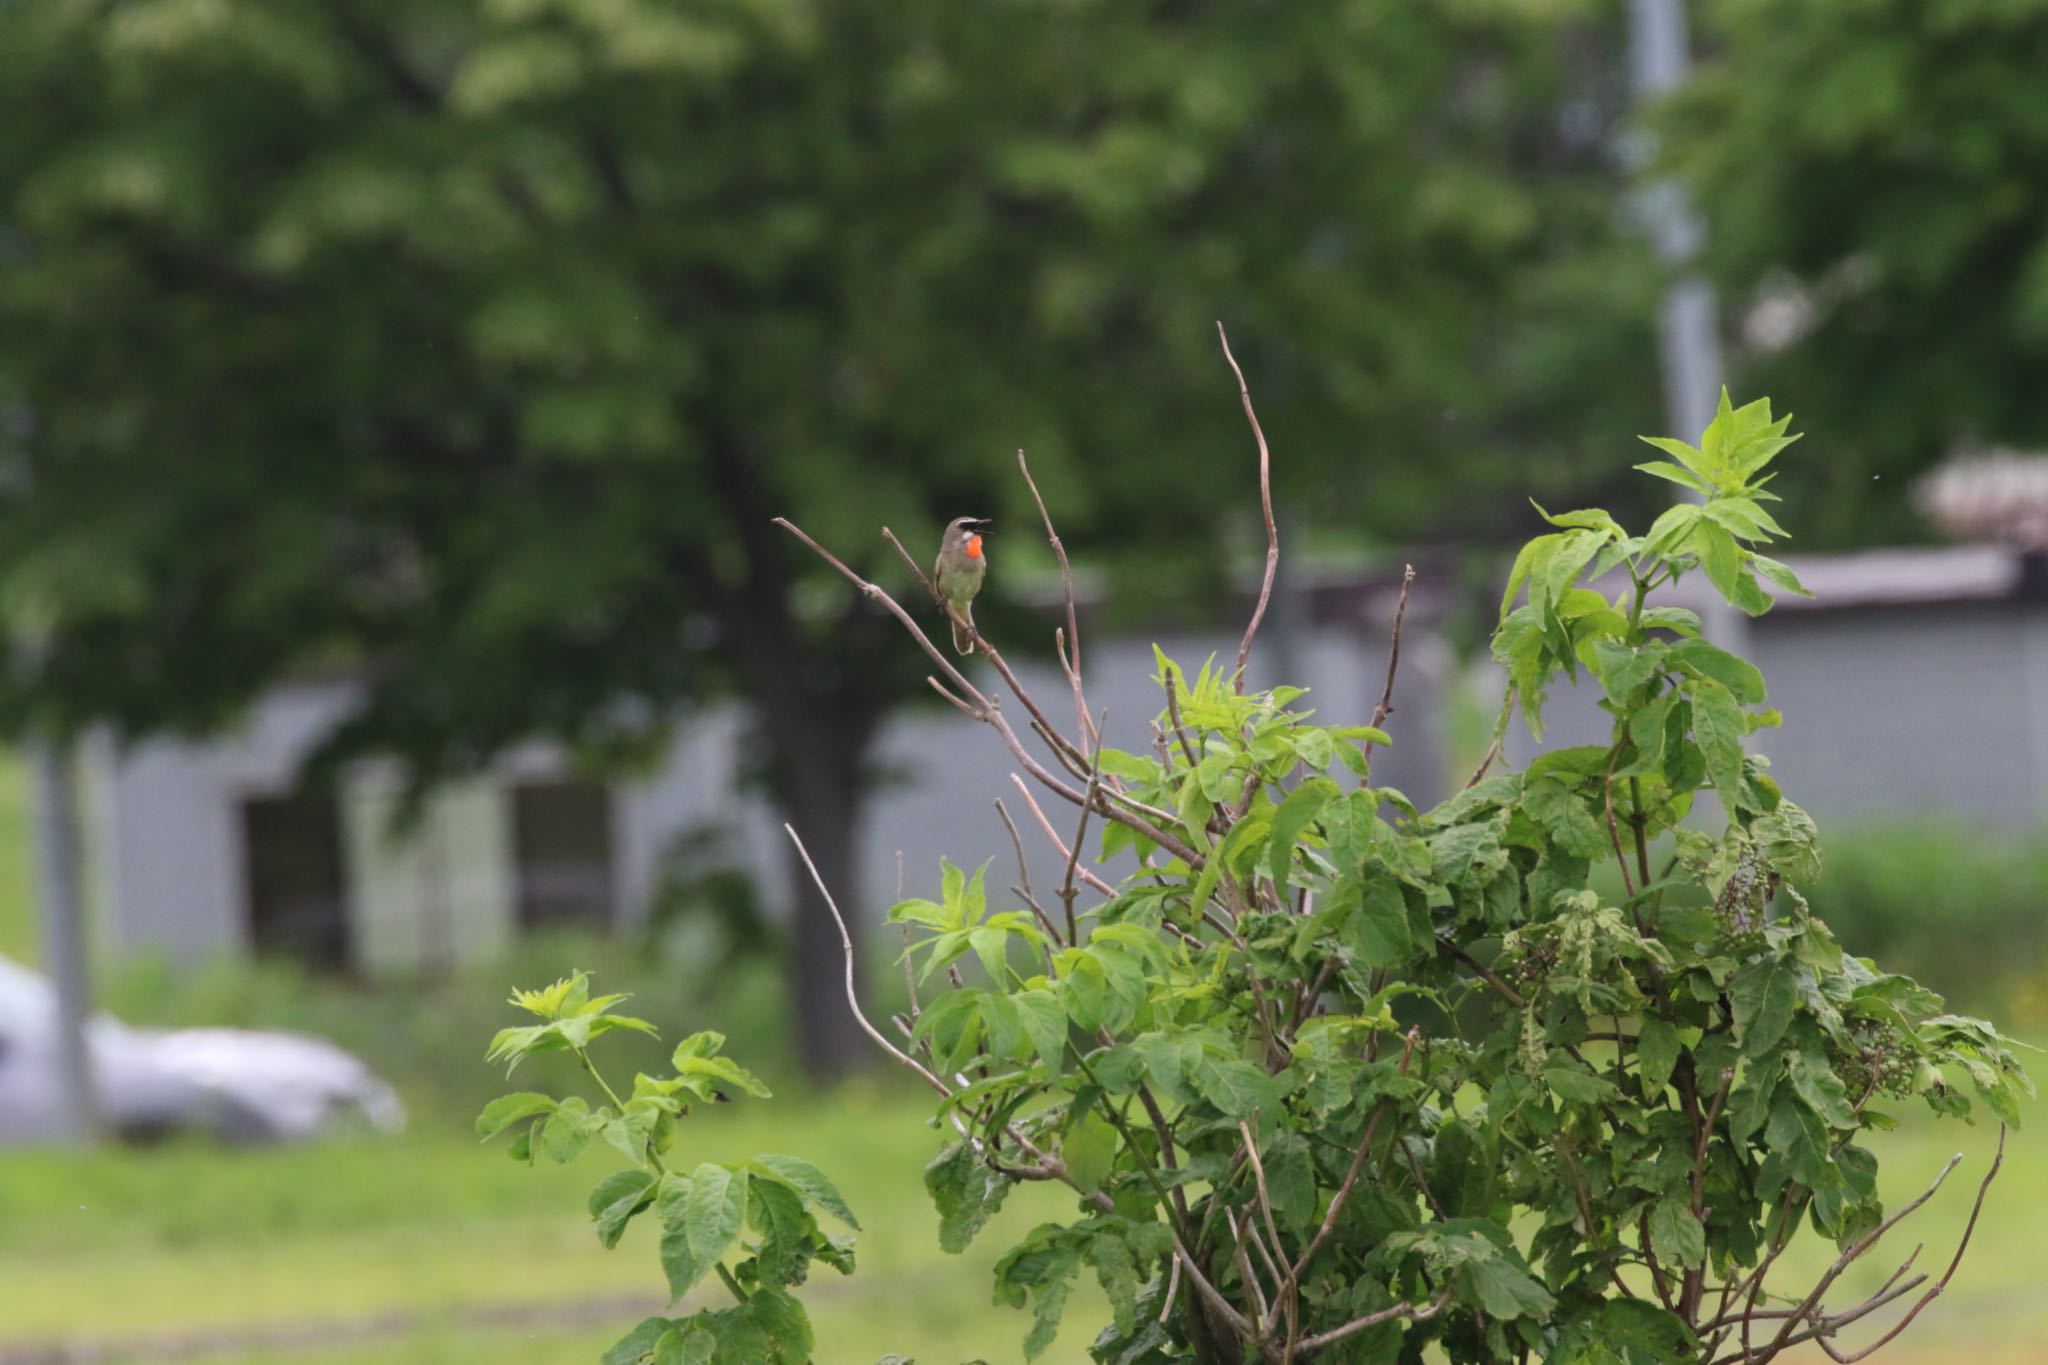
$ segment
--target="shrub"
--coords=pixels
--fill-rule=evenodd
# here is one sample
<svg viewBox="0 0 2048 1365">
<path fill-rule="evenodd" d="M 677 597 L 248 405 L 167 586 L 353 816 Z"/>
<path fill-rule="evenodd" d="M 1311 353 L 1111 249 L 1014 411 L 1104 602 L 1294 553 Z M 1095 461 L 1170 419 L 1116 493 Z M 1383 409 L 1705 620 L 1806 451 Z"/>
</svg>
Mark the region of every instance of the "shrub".
<svg viewBox="0 0 2048 1365">
<path fill-rule="evenodd" d="M 1825 1301 L 1838 1276 L 1934 1192 L 1887 1207 L 1864 1136 L 1902 1102 L 2012 1123 L 2028 1086 L 2001 1035 L 1913 982 L 1846 953 L 1794 887 L 1819 875 L 1816 829 L 1744 746 L 1774 720 L 1758 670 L 1701 637 L 1698 619 L 1651 596 L 1692 571 L 1751 614 L 1799 582 L 1759 548 L 1779 535 L 1763 470 L 1792 439 L 1762 401 L 1736 410 L 1725 399 L 1699 445 L 1653 440 L 1672 459 L 1640 466 L 1695 493 L 1634 536 L 1598 509 L 1564 513 L 1515 560 L 1493 644 L 1512 681 L 1498 727 L 1517 704 L 1539 734 L 1545 691 L 1559 674 L 1595 676 L 1614 722 L 1608 744 L 1548 752 L 1521 772 L 1491 773 L 1499 745 L 1461 792 L 1426 813 L 1370 776 L 1394 688 L 1400 640 L 1371 726 L 1313 725 L 1297 688 L 1248 693 L 1243 678 L 1265 593 L 1230 668 L 1157 659 L 1163 701 L 1149 754 L 1107 749 L 1087 704 L 1071 612 L 1059 640 L 1078 725 L 1064 733 L 979 635 L 975 645 L 1027 716 L 1046 758 L 888 593 L 829 560 L 902 623 L 935 664 L 934 687 L 964 713 L 997 729 L 1018 765 L 1079 813 L 1066 840 L 1024 789 L 1029 819 L 1064 855 L 1063 881 L 992 912 L 984 877 L 945 864 L 935 896 L 898 903 L 920 989 L 893 1039 L 850 1002 L 869 1036 L 938 1095 L 935 1119 L 957 1137 L 925 1171 L 945 1250 L 964 1248 L 1018 1181 L 1059 1181 L 1077 1196 L 1075 1218 L 1035 1228 L 998 1263 L 996 1299 L 1032 1311 L 1027 1356 L 1049 1344 L 1077 1275 L 1099 1279 L 1113 1310 L 1092 1351 L 1101 1362 L 1415 1362 L 1430 1348 L 1454 1362 L 1763 1362 L 1911 1295 L 1906 1321 L 1947 1284 L 1904 1266 L 1869 1300 L 1836 1310 Z M 707 1184 L 659 1174 L 676 1098 L 644 1076 L 628 1102 L 549 1118 L 517 1141 L 546 1148 L 552 1133 L 603 1131 L 644 1169 L 607 1178 L 661 1205 L 665 1249 L 691 1269 L 753 1225 L 742 1268 L 780 1255 L 777 1216 L 732 1194 L 739 1167 L 710 1178 L 722 1221 L 700 1238 Z M 644 1324 L 608 1361 L 803 1359 L 795 1330 L 766 1356 L 712 1338 L 702 1316 Z M 1767 1285 L 1784 1247 L 1806 1227 L 1842 1249 L 1820 1282 L 1788 1296 Z M 1080 856 L 1092 828 L 1099 855 L 1134 855 L 1137 870 L 1113 885 Z M 1610 859 L 1622 893 L 1602 895 L 1593 870 Z M 768 1291 L 738 1284 L 734 1314 Z M 1269 574 L 1278 552 L 1268 500 Z"/>
</svg>

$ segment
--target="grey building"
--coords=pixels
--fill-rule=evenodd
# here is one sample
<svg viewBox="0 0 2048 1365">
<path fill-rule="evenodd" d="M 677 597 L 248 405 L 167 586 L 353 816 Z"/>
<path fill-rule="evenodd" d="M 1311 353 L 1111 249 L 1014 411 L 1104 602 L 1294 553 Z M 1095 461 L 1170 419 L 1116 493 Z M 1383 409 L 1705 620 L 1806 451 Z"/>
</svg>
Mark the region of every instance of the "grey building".
<svg viewBox="0 0 2048 1365">
<path fill-rule="evenodd" d="M 657 890 L 666 852 L 677 840 L 708 829 L 724 841 L 731 860 L 754 875 L 770 908 L 787 904 L 785 841 L 771 809 L 741 789 L 745 718 L 733 707 L 710 709 L 683 728 L 650 776 L 601 783 L 575 773 L 557 749 L 535 744 L 432 796 L 412 827 L 395 826 L 403 788 L 397 772 L 373 763 L 351 769 L 330 795 L 295 792 L 297 766 L 354 705 L 358 691 L 346 678 L 285 684 L 260 700 L 239 729 L 205 742 L 154 740 L 119 749 L 103 736 L 81 746 L 83 806 L 95 917 L 104 952 L 156 952 L 184 962 L 225 954 L 274 953 L 372 974 L 435 969 L 487 957 L 521 931 L 566 922 L 613 929 L 640 922 Z M 932 892 L 942 854 L 967 867 L 999 856 L 992 885 L 1014 878 L 1012 848 L 991 804 L 1002 795 L 1023 821 L 1009 776 L 1017 766 L 993 730 L 938 704 L 904 710 L 882 734 L 875 758 L 887 779 L 871 801 L 862 840 L 865 885 L 839 897 L 877 917 L 895 898 L 898 854 L 911 894 Z M 1365 721 L 1382 689 L 1396 585 L 1352 576 L 1297 585 L 1276 602 L 1253 663 L 1311 686 L 1313 703 L 1329 720 Z M 1423 797 L 1440 785 L 1441 756 L 1425 699 L 1449 684 L 1452 660 L 1427 627 L 1441 596 L 1422 585 L 1410 604 L 1396 745 L 1378 760 L 1386 781 Z M 1108 712 L 1107 743 L 1129 750 L 1149 748 L 1149 722 L 1162 706 L 1149 639 L 1100 637 L 1083 621 L 1090 707 Z M 1051 715 L 1073 717 L 1070 691 L 1053 662 L 1050 617 L 1040 641 L 1009 641 L 1004 652 Z M 1232 660 L 1241 627 L 1160 641 L 1190 671 L 1211 653 Z M 1034 877 L 1056 884 L 1062 869 L 1048 847 L 1030 843 Z M 1071 809 L 1047 809 L 1069 838 Z"/>
<path fill-rule="evenodd" d="M 2048 811 L 2048 573 L 2040 556 L 2000 546 L 1977 545 L 1793 558 L 1789 561 L 1816 596 L 1808 600 L 1784 593 L 1765 616 L 1736 623 L 1735 638 L 1718 641 L 1755 662 L 1770 685 L 1767 704 L 1783 712 L 1782 728 L 1758 732 L 1749 747 L 1766 755 L 1786 792 L 1827 825 L 1948 815 L 2022 831 L 2037 828 Z M 1594 685 L 1555 691 L 1546 710 L 1545 747 L 1605 741 L 1608 726 Z M 1705 583 L 1689 581 L 1658 600 L 1699 609 Z M 1511 733 L 1510 757 L 1519 764 L 1540 750 L 1517 721 Z"/>
</svg>

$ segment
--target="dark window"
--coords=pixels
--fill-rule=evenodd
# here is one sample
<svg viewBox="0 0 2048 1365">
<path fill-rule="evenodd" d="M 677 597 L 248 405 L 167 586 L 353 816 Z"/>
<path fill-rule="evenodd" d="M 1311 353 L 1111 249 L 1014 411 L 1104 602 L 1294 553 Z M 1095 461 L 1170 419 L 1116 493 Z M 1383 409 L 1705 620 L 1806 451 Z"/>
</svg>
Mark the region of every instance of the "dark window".
<svg viewBox="0 0 2048 1365">
<path fill-rule="evenodd" d="M 346 873 L 338 806 L 334 799 L 323 794 L 250 799 L 241 805 L 251 943 L 259 954 L 289 957 L 321 969 L 347 966 L 349 950 L 349 916 Z"/>
<path fill-rule="evenodd" d="M 513 789 L 514 848 L 517 870 L 518 920 L 522 930 L 569 925 L 609 928 L 613 924 L 614 912 L 610 794 L 604 785 L 583 780 L 522 784 Z"/>
</svg>

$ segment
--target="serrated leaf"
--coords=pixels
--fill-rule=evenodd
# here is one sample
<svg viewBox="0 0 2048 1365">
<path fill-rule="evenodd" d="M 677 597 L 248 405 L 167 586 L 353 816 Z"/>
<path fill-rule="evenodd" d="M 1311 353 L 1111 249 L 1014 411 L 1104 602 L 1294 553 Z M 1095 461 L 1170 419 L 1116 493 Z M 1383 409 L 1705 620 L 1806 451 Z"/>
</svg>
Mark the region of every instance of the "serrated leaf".
<svg viewBox="0 0 2048 1365">
<path fill-rule="evenodd" d="M 1791 1021 L 1799 996 L 1797 974 L 1805 969 L 1788 956 L 1769 956 L 1748 964 L 1730 981 L 1728 991 L 1734 1011 L 1736 1028 L 1745 1056 L 1753 1058 L 1761 1056 L 1782 1038 Z"/>
<path fill-rule="evenodd" d="M 520 1092 L 501 1096 L 486 1105 L 476 1120 L 476 1131 L 480 1139 L 487 1140 L 519 1120 L 538 1114 L 552 1113 L 557 1103 L 553 1097 L 535 1092 Z"/>
<path fill-rule="evenodd" d="M 831 1180 L 815 1165 L 800 1158 L 784 1155 L 768 1154 L 755 1157 L 750 1165 L 794 1187 L 811 1203 L 831 1214 L 848 1227 L 858 1232 L 861 1226 Z"/>
<path fill-rule="evenodd" d="M 1695 675 L 1711 679 L 1726 687 L 1737 703 L 1755 706 L 1766 699 L 1766 685 L 1762 673 L 1751 663 L 1704 640 L 1690 639 L 1670 645 L 1664 655 L 1668 661 Z"/>
<path fill-rule="evenodd" d="M 1636 1048 L 1639 1072 L 1646 1094 L 1653 1098 L 1662 1093 L 1672 1076 L 1680 1047 L 1680 1040 L 1675 1026 L 1662 1019 L 1653 1018 L 1644 1020 L 1638 1033 Z"/>
<path fill-rule="evenodd" d="M 1636 470 L 1676 483 L 1705 495 L 1711 491 L 1710 486 L 1703 480 L 1677 465 L 1667 462 L 1658 461 L 1635 465 Z"/>
<path fill-rule="evenodd" d="M 680 1213 L 686 1227 L 691 1255 L 708 1266 L 721 1259 L 737 1239 L 743 1225 L 746 1205 L 747 1175 L 713 1163 L 702 1163 L 691 1173 L 689 1190 L 681 1202 Z"/>
<path fill-rule="evenodd" d="M 601 1243 L 608 1248 L 615 1246 L 629 1220 L 652 1202 L 655 1178 L 644 1170 L 627 1170 L 611 1173 L 594 1188 L 587 1200 L 587 1209 L 594 1222 Z"/>
<path fill-rule="evenodd" d="M 1342 931 L 1342 942 L 1368 967 L 1385 968 L 1402 965 L 1416 954 L 1416 945 L 1411 935 L 1406 902 L 1399 885 L 1376 877 L 1363 888 L 1362 900 L 1347 914 Z"/>
<path fill-rule="evenodd" d="M 1118 1136 L 1116 1130 L 1090 1104 L 1068 1122 L 1061 1144 L 1061 1155 L 1072 1178 L 1082 1190 L 1100 1190 L 1108 1180 L 1116 1155 Z M 1101 1093 L 1090 1087 L 1090 1093 Z"/>
<path fill-rule="evenodd" d="M 1741 710 L 1732 693 L 1723 685 L 1709 678 L 1692 678 L 1688 689 L 1692 702 L 1692 731 L 1705 762 L 1708 777 L 1720 797 L 1728 819 L 1735 820 L 1742 770 L 1742 741 L 1744 730 Z"/>
<path fill-rule="evenodd" d="M 1504 1319 L 1526 1316 L 1541 1317 L 1550 1311 L 1553 1300 L 1542 1284 L 1520 1267 L 1499 1256 L 1467 1262 L 1466 1267 L 1481 1308 L 1491 1316 Z"/>
<path fill-rule="evenodd" d="M 1649 1221 L 1652 1248 L 1666 1264 L 1694 1268 L 1704 1264 L 1706 1249 L 1705 1230 L 1683 1201 L 1668 1198 L 1659 1201 L 1651 1210 Z"/>
<path fill-rule="evenodd" d="M 1033 988 L 1015 994 L 1011 998 L 1018 1010 L 1021 1026 L 1036 1055 L 1046 1066 L 1050 1075 L 1056 1077 L 1062 1072 L 1068 1037 L 1068 1018 L 1058 999 L 1049 989 Z"/>
<path fill-rule="evenodd" d="M 959 1141 L 942 1150 L 925 1168 L 924 1181 L 940 1218 L 939 1241 L 942 1250 L 954 1255 L 963 1252 L 973 1237 L 1003 1203 L 1013 1182 L 1007 1177 L 986 1168 L 967 1144 Z"/>
<path fill-rule="evenodd" d="M 1790 567 L 1780 561 L 1754 552 L 1751 557 L 1755 569 L 1781 588 L 1799 595 L 1810 598 L 1815 595 L 1804 586 Z"/>
<path fill-rule="evenodd" d="M 666 1318 L 652 1317 L 644 1320 L 608 1349 L 601 1358 L 601 1365 L 645 1365 L 654 1358 L 654 1353 L 663 1334 L 672 1334 L 672 1323 Z"/>
<path fill-rule="evenodd" d="M 1341 794 L 1335 783 L 1326 778 L 1316 777 L 1302 783 L 1291 792 L 1274 814 L 1268 844 L 1268 871 L 1276 885 L 1285 886 L 1294 853 L 1302 835 L 1321 814 L 1326 805 Z"/>
<path fill-rule="evenodd" d="M 1554 1064 L 1545 1068 L 1544 1079 L 1553 1092 L 1569 1103 L 1591 1105 L 1609 1102 L 1617 1098 L 1619 1093 L 1614 1084 L 1575 1064 Z"/>
<path fill-rule="evenodd" d="M 1700 564 L 1710 581 L 1722 595 L 1732 601 L 1738 596 L 1743 553 L 1731 534 L 1724 527 L 1701 519 L 1694 527 L 1686 544 L 1698 556 Z"/>
<path fill-rule="evenodd" d="M 595 1136 L 591 1112 L 580 1098 L 572 1096 L 557 1107 L 541 1128 L 540 1151 L 555 1163 L 568 1163 L 586 1148 Z"/>
<path fill-rule="evenodd" d="M 1242 1059 L 1205 1057 L 1195 1067 L 1192 1077 L 1194 1087 L 1201 1096 L 1230 1118 L 1244 1120 L 1261 1111 L 1271 1113 L 1278 1105 L 1280 1093 L 1276 1080 L 1263 1070 Z"/>
</svg>

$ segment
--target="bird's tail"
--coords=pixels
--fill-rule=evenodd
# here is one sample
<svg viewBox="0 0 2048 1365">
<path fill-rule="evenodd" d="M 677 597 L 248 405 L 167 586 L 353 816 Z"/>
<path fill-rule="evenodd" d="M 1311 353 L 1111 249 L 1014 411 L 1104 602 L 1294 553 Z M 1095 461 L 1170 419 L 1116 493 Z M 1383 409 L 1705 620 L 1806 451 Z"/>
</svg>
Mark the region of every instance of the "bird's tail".
<svg viewBox="0 0 2048 1365">
<path fill-rule="evenodd" d="M 953 643 L 957 654 L 968 655 L 974 653 L 974 645 L 968 630 L 964 628 L 959 620 L 951 620 L 951 626 Z M 956 609 L 959 615 L 965 618 L 968 626 L 972 626 L 972 615 L 971 604 L 959 604 Z"/>
</svg>

